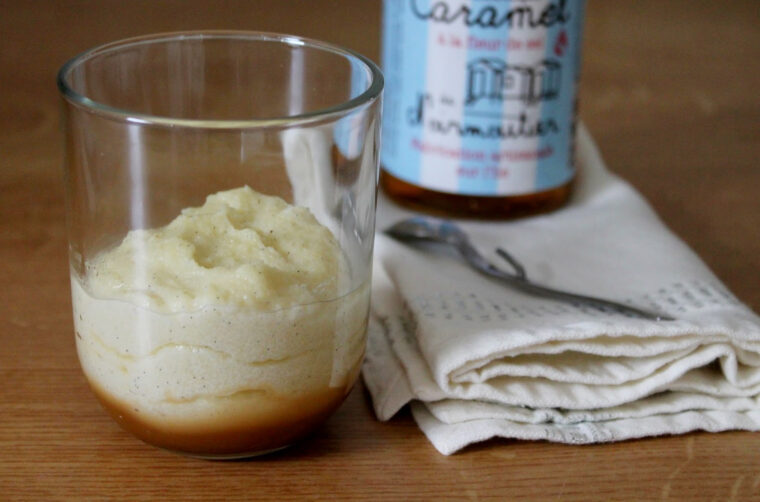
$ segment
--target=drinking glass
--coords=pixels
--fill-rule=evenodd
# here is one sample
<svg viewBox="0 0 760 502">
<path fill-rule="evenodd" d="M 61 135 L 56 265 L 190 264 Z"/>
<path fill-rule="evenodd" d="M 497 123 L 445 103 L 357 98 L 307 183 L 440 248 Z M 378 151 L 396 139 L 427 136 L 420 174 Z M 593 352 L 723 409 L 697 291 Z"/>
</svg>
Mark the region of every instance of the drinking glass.
<svg viewBox="0 0 760 502">
<path fill-rule="evenodd" d="M 378 157 L 378 141 L 383 78 L 375 63 L 349 50 L 301 37 L 266 33 L 209 31 L 151 35 L 110 43 L 78 55 L 63 66 L 58 75 L 65 120 L 65 180 L 73 311 L 77 350 L 84 374 L 101 404 L 121 426 L 148 443 L 177 452 L 208 458 L 239 458 L 283 448 L 310 433 L 338 407 L 355 383 L 363 357 L 368 316 Z"/>
</svg>

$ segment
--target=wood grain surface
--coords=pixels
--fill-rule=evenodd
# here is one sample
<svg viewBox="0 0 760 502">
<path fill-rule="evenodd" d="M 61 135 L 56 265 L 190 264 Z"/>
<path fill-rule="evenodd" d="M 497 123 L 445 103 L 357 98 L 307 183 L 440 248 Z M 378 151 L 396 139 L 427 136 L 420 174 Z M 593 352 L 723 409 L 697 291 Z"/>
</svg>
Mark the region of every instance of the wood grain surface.
<svg viewBox="0 0 760 502">
<path fill-rule="evenodd" d="M 357 387 L 341 410 L 310 440 L 277 454 L 250 461 L 212 462 L 182 457 L 147 446 L 121 430 L 99 407 L 86 385 L 75 355 L 68 282 L 61 165 L 62 149 L 55 72 L 66 59 L 91 46 L 127 36 L 184 29 L 227 28 L 290 32 L 340 43 L 377 59 L 380 33 L 378 1 L 202 0 L 0 0 L 0 415 L 0 500 L 224 500 L 247 499 L 308 500 L 507 500 L 760 500 L 760 434 L 732 432 L 719 434 L 700 433 L 593 446 L 565 446 L 541 442 L 491 441 L 446 458 L 434 451 L 406 411 L 386 424 L 375 421 L 364 387 Z M 611 168 L 632 182 L 651 202 L 666 223 L 694 249 L 741 300 L 760 312 L 760 92 L 760 8 L 756 0 L 589 0 L 587 15 L 581 112 Z"/>
</svg>

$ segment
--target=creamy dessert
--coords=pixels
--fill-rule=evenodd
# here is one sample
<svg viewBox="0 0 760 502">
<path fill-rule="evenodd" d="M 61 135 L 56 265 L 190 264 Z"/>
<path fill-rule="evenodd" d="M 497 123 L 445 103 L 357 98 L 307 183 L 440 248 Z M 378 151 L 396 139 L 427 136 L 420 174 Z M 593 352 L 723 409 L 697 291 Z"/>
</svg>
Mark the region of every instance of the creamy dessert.
<svg viewBox="0 0 760 502">
<path fill-rule="evenodd" d="M 84 279 L 72 273 L 72 293 L 78 354 L 85 374 L 102 403 L 123 426 L 151 444 L 198 455 L 239 456 L 283 447 L 318 425 L 342 402 L 358 375 L 364 349 L 370 290 L 366 284 L 342 292 L 340 279 L 349 276 L 348 265 L 334 236 L 306 210 L 244 187 L 210 195 L 203 206 L 186 209 L 168 225 L 154 229 L 130 231 L 120 244 L 89 261 Z"/>
</svg>

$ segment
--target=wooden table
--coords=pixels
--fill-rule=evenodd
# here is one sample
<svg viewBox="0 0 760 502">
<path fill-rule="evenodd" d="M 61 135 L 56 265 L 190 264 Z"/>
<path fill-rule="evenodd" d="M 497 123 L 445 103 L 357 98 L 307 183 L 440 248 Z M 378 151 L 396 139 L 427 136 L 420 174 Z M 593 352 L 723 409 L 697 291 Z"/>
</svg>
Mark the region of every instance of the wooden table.
<svg viewBox="0 0 760 502">
<path fill-rule="evenodd" d="M 76 359 L 69 298 L 61 173 L 61 141 L 55 71 L 69 57 L 96 44 L 141 33 L 215 27 L 293 32 L 340 43 L 377 58 L 379 34 L 379 1 L 117 0 L 0 1 L 0 285 L 0 498 L 6 500 L 103 499 L 149 500 L 161 498 L 195 500 L 254 498 L 293 500 L 312 499 L 670 499 L 760 500 L 760 435 L 748 433 L 694 434 L 595 446 L 567 446 L 538 442 L 494 441 L 446 458 L 435 452 L 406 412 L 385 424 L 374 419 L 365 389 L 359 385 L 339 412 L 311 440 L 283 452 L 253 461 L 211 462 L 182 457 L 149 447 L 125 433 L 101 410 L 86 385 Z M 581 111 L 612 169 L 632 181 L 644 193 L 669 226 L 684 238 L 744 302 L 760 312 L 760 204 L 757 193 L 760 188 L 760 14 L 756 0 L 717 2 L 709 0 L 589 0 Z"/>
</svg>

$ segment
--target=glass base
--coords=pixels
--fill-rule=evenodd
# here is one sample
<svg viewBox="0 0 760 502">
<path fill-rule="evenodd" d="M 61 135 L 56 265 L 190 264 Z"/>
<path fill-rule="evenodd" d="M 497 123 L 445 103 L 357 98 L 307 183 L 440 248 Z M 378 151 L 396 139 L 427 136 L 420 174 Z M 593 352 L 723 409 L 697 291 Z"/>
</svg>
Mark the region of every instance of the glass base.
<svg viewBox="0 0 760 502">
<path fill-rule="evenodd" d="M 186 457 L 212 461 L 230 461 L 250 459 L 268 455 L 290 448 L 293 444 L 288 444 L 286 445 L 266 450 L 241 453 L 221 454 L 197 454 L 161 448 L 168 452 L 181 455 Z"/>
<path fill-rule="evenodd" d="M 211 460 L 232 460 L 250 458 L 270 454 L 288 447 L 307 438 L 332 415 L 342 403 L 350 392 L 351 386 L 347 389 L 337 388 L 332 390 L 328 399 L 321 401 L 310 409 L 308 402 L 303 402 L 298 416 L 283 416 L 281 421 L 260 421 L 252 420 L 248 423 L 244 422 L 229 426 L 210 427 L 206 423 L 196 430 L 155 423 L 147 420 L 134 409 L 109 397 L 97 386 L 90 382 L 90 386 L 103 407 L 122 428 L 147 444 L 170 452 L 189 457 Z"/>
</svg>

